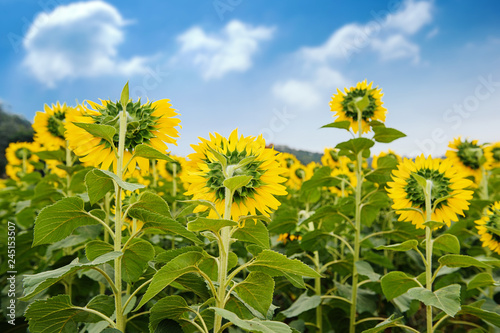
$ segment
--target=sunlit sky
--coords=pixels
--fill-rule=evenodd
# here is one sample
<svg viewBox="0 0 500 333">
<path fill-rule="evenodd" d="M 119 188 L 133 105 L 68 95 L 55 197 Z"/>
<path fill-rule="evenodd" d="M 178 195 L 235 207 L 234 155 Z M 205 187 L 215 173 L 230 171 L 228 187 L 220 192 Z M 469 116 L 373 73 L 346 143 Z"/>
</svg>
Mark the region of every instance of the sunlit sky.
<svg viewBox="0 0 500 333">
<path fill-rule="evenodd" d="M 112 1 L 0 0 L 2 19 L 0 23 L 0 100 L 12 112 L 22 114 L 31 120 L 45 103 L 66 102 L 71 105 L 86 100 L 117 99 L 125 82 L 130 81 L 131 97 L 154 100 L 168 98 L 181 115 L 182 125 L 178 146 L 171 146 L 172 153 L 183 155 L 191 153 L 190 145 L 214 131 L 227 136 L 236 127 L 244 136 L 263 134 L 267 142 L 319 152 L 349 138 L 349 134 L 340 130 L 318 128 L 334 120 L 328 104 L 335 90 L 367 79 L 384 90 L 383 103 L 388 110 L 386 125 L 401 130 L 409 136 L 389 144 L 378 144 L 372 149 L 374 153 L 390 148 L 405 156 L 414 156 L 421 153 L 441 155 L 447 150 L 448 141 L 459 135 L 484 142 L 500 141 L 500 1 L 382 1 L 228 0 Z"/>
</svg>

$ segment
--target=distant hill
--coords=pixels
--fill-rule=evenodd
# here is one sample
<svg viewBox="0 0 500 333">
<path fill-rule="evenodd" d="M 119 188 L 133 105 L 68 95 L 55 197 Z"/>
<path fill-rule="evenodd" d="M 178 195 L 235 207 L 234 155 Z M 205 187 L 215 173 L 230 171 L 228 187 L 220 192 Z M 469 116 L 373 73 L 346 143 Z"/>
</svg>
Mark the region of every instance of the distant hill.
<svg viewBox="0 0 500 333">
<path fill-rule="evenodd" d="M 31 122 L 22 116 L 9 113 L 5 109 L 4 105 L 0 103 L 0 177 L 4 176 L 5 171 L 5 167 L 7 163 L 5 156 L 5 150 L 9 143 L 20 141 L 29 142 L 33 141 L 33 131 Z"/>
<path fill-rule="evenodd" d="M 307 151 L 294 149 L 289 147 L 285 145 L 275 145 L 274 147 L 277 151 L 290 153 L 296 156 L 298 160 L 305 165 L 310 163 L 311 162 L 316 162 L 320 163 L 321 161 L 322 153 L 318 153 Z"/>
</svg>

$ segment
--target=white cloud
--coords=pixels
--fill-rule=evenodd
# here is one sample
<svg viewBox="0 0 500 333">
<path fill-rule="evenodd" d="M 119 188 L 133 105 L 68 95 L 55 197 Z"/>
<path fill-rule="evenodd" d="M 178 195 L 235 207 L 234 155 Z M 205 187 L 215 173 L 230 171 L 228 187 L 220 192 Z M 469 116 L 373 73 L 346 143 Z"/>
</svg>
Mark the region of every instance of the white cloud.
<svg viewBox="0 0 500 333">
<path fill-rule="evenodd" d="M 317 107 L 327 91 L 344 86 L 349 82 L 337 68 L 344 68 L 354 55 L 361 52 L 374 52 L 383 61 L 390 61 L 404 59 L 408 59 L 413 63 L 420 63 L 420 47 L 415 43 L 411 41 L 411 37 L 432 21 L 433 6 L 431 1 L 423 0 L 419 1 L 407 0 L 391 13 L 386 10 L 378 13 L 372 12 L 373 19 L 365 24 L 355 23 L 345 24 L 333 32 L 324 43 L 317 46 L 300 48 L 296 54 L 296 60 L 302 64 L 289 79 L 277 82 L 273 85 L 272 90 L 274 97 L 290 105 L 295 105 L 303 109 Z M 305 76 L 300 73 L 311 73 Z"/>
<path fill-rule="evenodd" d="M 181 34 L 177 39 L 181 47 L 175 59 L 186 59 L 191 62 L 201 70 L 203 78 L 207 80 L 219 78 L 232 71 L 243 72 L 249 69 L 252 65 L 252 58 L 259 48 L 259 43 L 272 38 L 275 28 L 262 26 L 253 27 L 236 20 L 232 20 L 218 33 L 209 34 L 199 27 L 194 27 Z"/>
<path fill-rule="evenodd" d="M 52 87 L 59 81 L 67 78 L 86 77 L 94 77 L 113 74 L 124 75 L 130 75 L 145 72 L 145 57 L 134 57 L 128 60 L 120 59 L 117 48 L 125 39 L 123 28 L 127 23 L 115 7 L 103 1 L 89 1 L 87 2 L 77 2 L 56 7 L 52 12 L 38 14 L 27 32 L 23 42 L 26 53 L 24 64 L 38 80 Z"/>
<path fill-rule="evenodd" d="M 393 13 L 388 13 L 385 17 L 381 17 L 376 13 L 372 13 L 374 19 L 363 25 L 355 23 L 346 24 L 333 32 L 324 44 L 314 47 L 305 47 L 299 51 L 305 60 L 309 62 L 323 62 L 343 59 L 349 61 L 354 54 L 359 53 L 364 50 L 372 50 L 377 52 L 381 59 L 386 60 L 390 60 L 404 58 L 408 58 L 418 63 L 419 55 L 419 46 L 409 40 L 410 36 L 416 33 L 432 21 L 432 3 L 427 1 L 414 1 L 410 0 L 405 2 L 399 10 Z M 389 54 L 393 51 L 395 55 Z"/>
</svg>

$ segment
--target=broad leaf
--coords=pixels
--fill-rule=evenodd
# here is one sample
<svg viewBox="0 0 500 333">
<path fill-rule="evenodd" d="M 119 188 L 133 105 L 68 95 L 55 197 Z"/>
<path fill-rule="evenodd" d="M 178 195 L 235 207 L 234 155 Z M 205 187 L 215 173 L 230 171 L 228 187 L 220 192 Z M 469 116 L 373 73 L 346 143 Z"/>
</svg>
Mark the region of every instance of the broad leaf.
<svg viewBox="0 0 500 333">
<path fill-rule="evenodd" d="M 52 205 L 44 208 L 37 217 L 35 222 L 33 246 L 53 243 L 62 240 L 68 236 L 78 227 L 85 225 L 99 224 L 97 219 L 89 213 L 84 210 L 84 201 L 78 197 L 67 197 L 69 198 L 64 198 Z"/>
<path fill-rule="evenodd" d="M 438 261 L 441 265 L 451 267 L 470 267 L 472 266 L 482 268 L 487 268 L 491 266 L 482 262 L 475 258 L 466 255 L 450 254 L 442 256 Z"/>
<path fill-rule="evenodd" d="M 124 254 L 122 260 L 122 277 L 124 281 L 129 283 L 138 281 L 148 264 L 154 257 L 155 251 L 152 245 L 147 241 L 140 239 L 131 244 L 125 249 Z"/>
<path fill-rule="evenodd" d="M 284 323 L 275 321 L 264 320 L 260 320 L 256 318 L 252 320 L 245 320 L 241 319 L 235 314 L 227 310 L 212 307 L 211 309 L 224 318 L 231 322 L 235 325 L 243 329 L 251 332 L 274 333 L 293 333 L 290 327 Z"/>
<path fill-rule="evenodd" d="M 321 304 L 321 297 L 317 295 L 307 296 L 307 292 L 305 292 L 288 308 L 280 313 L 289 318 L 296 317 L 302 313 L 315 308 Z"/>
<path fill-rule="evenodd" d="M 106 242 L 99 240 L 94 240 L 96 241 L 91 241 L 86 244 L 85 249 L 86 256 L 88 260 L 93 260 L 100 256 L 113 251 L 114 247 L 110 244 Z"/>
<path fill-rule="evenodd" d="M 426 305 L 435 307 L 440 309 L 453 318 L 461 308 L 460 303 L 460 285 L 456 284 L 452 284 L 442 288 L 433 292 L 422 287 L 418 287 L 408 290 L 408 295 L 422 302 Z"/>
<path fill-rule="evenodd" d="M 382 322 L 378 324 L 373 328 L 366 330 L 365 330 L 361 333 L 378 333 L 385 332 L 387 328 L 398 326 L 401 322 L 402 317 L 394 318 L 395 316 L 394 314 Z"/>
<path fill-rule="evenodd" d="M 394 271 L 384 275 L 381 279 L 381 286 L 384 294 L 389 301 L 405 293 L 410 289 L 419 286 L 418 282 L 415 281 L 415 279 L 407 275 L 406 273 L 398 271 Z"/>
<path fill-rule="evenodd" d="M 337 144 L 335 148 L 343 150 L 348 150 L 352 152 L 357 155 L 358 153 L 362 151 L 370 148 L 374 145 L 374 141 L 366 138 L 356 138 Z"/>
<path fill-rule="evenodd" d="M 350 121 L 336 121 L 323 126 L 320 128 L 338 128 L 342 129 L 349 130 L 350 126 Z"/>
<path fill-rule="evenodd" d="M 140 196 L 139 200 L 130 206 L 128 215 L 139 220 L 145 222 L 142 230 L 153 229 L 158 229 L 168 233 L 179 235 L 194 242 L 194 243 L 198 244 L 202 243 L 196 236 L 195 234 L 189 231 L 182 225 L 172 218 L 168 205 L 164 199 L 157 195 L 150 192 L 145 192 Z"/>
<path fill-rule="evenodd" d="M 95 169 L 88 172 L 85 177 L 85 183 L 89 197 L 90 203 L 93 204 L 97 202 L 103 198 L 108 192 L 114 190 L 114 184 L 112 178 L 108 176 L 96 169 Z"/>
<path fill-rule="evenodd" d="M 460 252 L 460 243 L 457 237 L 451 234 L 442 234 L 435 239 L 432 244 L 433 244 L 433 249 L 442 250 L 440 251 L 449 252 L 455 254 L 459 254 Z"/>
<path fill-rule="evenodd" d="M 242 175 L 237 175 L 239 176 L 234 176 L 226 179 L 224 180 L 223 185 L 228 188 L 231 192 L 233 192 L 240 188 L 245 186 L 251 181 L 253 177 L 252 176 Z"/>
<path fill-rule="evenodd" d="M 116 129 L 112 126 L 99 124 L 89 123 L 85 123 L 73 122 L 73 124 L 85 130 L 94 136 L 99 137 L 107 141 L 114 147 L 114 143 L 113 138 L 116 132 Z"/>
<path fill-rule="evenodd" d="M 398 130 L 391 128 L 384 127 L 380 126 L 374 126 L 376 127 L 372 127 L 375 134 L 373 138 L 375 141 L 383 143 L 389 143 L 399 138 L 405 137 L 406 135 Z"/>
<path fill-rule="evenodd" d="M 383 250 L 400 251 L 405 252 L 409 250 L 414 249 L 416 248 L 418 244 L 418 240 L 408 240 L 401 243 L 388 245 L 380 246 L 376 247 L 375 249 L 379 250 Z"/>
<path fill-rule="evenodd" d="M 498 313 L 486 310 L 468 305 L 463 305 L 461 311 L 460 310 L 458 314 L 467 314 L 475 316 L 495 326 L 496 327 L 500 327 L 500 316 Z"/>
<path fill-rule="evenodd" d="M 199 262 L 205 258 L 204 252 L 188 252 L 180 255 L 169 262 L 164 266 L 155 274 L 144 295 L 140 302 L 137 306 L 135 310 L 136 311 L 176 279 L 181 276 L 188 273 L 195 273 L 199 270 L 197 266 Z"/>
<path fill-rule="evenodd" d="M 258 272 L 251 272 L 243 282 L 238 283 L 234 289 L 240 298 L 245 302 L 265 316 L 272 302 L 274 289 L 274 282 L 273 278 L 266 274 Z"/>
<path fill-rule="evenodd" d="M 496 282 L 492 277 L 490 273 L 483 272 L 476 275 L 468 282 L 467 286 L 467 290 L 469 290 L 477 288 L 483 288 L 489 286 L 495 285 L 497 283 Z"/>
<path fill-rule="evenodd" d="M 134 157 L 139 157 L 149 159 L 158 160 L 165 160 L 170 162 L 174 162 L 174 161 L 171 157 L 166 154 L 165 154 L 151 146 L 146 144 L 141 144 L 137 146 L 136 145 L 134 152 Z"/>
<path fill-rule="evenodd" d="M 221 229 L 225 227 L 233 227 L 238 225 L 238 223 L 234 221 L 226 219 L 214 219 L 199 217 L 194 220 L 187 223 L 187 229 L 190 231 L 197 232 L 204 231 L 208 230 L 216 233 Z"/>
<path fill-rule="evenodd" d="M 263 250 L 256 258 L 256 260 L 247 267 L 249 271 L 257 271 L 265 273 L 273 277 L 276 276 L 287 276 L 284 274 L 290 274 L 309 277 L 321 277 L 321 275 L 314 270 L 297 259 L 289 259 L 285 256 L 277 252 L 269 250 Z"/>
<path fill-rule="evenodd" d="M 95 169 L 95 170 L 91 171 L 102 177 L 106 176 L 110 178 L 120 187 L 125 190 L 133 192 L 137 190 L 145 187 L 145 185 L 134 183 L 132 183 L 126 182 L 119 178 L 117 175 L 110 171 L 106 170 Z"/>
<path fill-rule="evenodd" d="M 268 249 L 270 248 L 269 241 L 269 234 L 267 229 L 265 225 L 259 220 L 253 221 L 246 221 L 243 226 L 244 227 L 239 228 L 233 233 L 232 237 L 243 242 L 247 242 L 258 245 L 264 248 Z"/>
<path fill-rule="evenodd" d="M 65 277 L 81 269 L 91 268 L 111 261 L 121 256 L 122 252 L 112 252 L 101 256 L 90 262 L 85 263 L 81 263 L 78 258 L 74 259 L 71 263 L 67 265 L 54 270 L 42 272 L 34 275 L 24 275 L 23 283 L 24 293 L 25 293 L 21 300 L 28 300 L 41 291 L 56 283 Z"/>
<path fill-rule="evenodd" d="M 187 304 L 185 300 L 180 296 L 174 295 L 172 296 L 168 296 L 158 301 L 151 309 L 150 319 L 149 326 L 150 332 L 154 332 L 162 320 L 166 319 L 170 319 L 178 321 L 183 315 L 185 312 L 192 311 Z"/>
<path fill-rule="evenodd" d="M 373 281 L 377 281 L 379 280 L 381 275 L 375 272 L 374 271 L 372 267 L 368 262 L 364 261 L 357 261 L 355 264 L 359 275 L 366 276 L 369 280 Z"/>
</svg>

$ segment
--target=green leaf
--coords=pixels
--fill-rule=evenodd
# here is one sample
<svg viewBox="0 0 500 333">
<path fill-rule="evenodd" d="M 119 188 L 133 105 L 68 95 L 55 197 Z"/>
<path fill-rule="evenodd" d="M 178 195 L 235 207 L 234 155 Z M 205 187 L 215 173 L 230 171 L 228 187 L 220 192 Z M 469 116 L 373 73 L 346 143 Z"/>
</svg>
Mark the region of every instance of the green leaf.
<svg viewBox="0 0 500 333">
<path fill-rule="evenodd" d="M 420 185 L 424 192 L 426 191 L 427 183 L 427 179 L 421 176 L 414 172 L 412 172 L 411 175 L 417 182 Z"/>
<path fill-rule="evenodd" d="M 274 289 L 275 284 L 273 278 L 266 274 L 258 272 L 251 272 L 244 281 L 238 283 L 234 289 L 240 298 L 245 302 L 265 316 L 272 302 Z"/>
<path fill-rule="evenodd" d="M 423 223 L 423 225 L 428 227 L 432 229 L 446 225 L 445 224 L 444 222 L 432 221 L 427 221 Z"/>
<path fill-rule="evenodd" d="M 71 177 L 70 188 L 73 192 L 74 193 L 82 193 L 86 191 L 87 190 L 85 180 L 86 175 L 94 168 L 85 168 L 77 172 Z"/>
<path fill-rule="evenodd" d="M 196 236 L 195 234 L 188 230 L 178 222 L 172 218 L 168 205 L 165 200 L 156 194 L 149 192 L 143 192 L 137 201 L 130 206 L 128 215 L 139 220 L 145 222 L 142 230 L 153 229 L 158 229 L 168 233 L 179 235 L 198 244 L 202 243 Z"/>
<path fill-rule="evenodd" d="M 166 263 L 170 261 L 181 254 L 194 251 L 197 252 L 203 252 L 203 248 L 196 246 L 186 246 L 182 247 L 171 250 L 166 251 L 159 254 L 154 258 L 155 262 L 160 263 Z"/>
<path fill-rule="evenodd" d="M 307 292 L 305 292 L 288 308 L 280 313 L 288 318 L 295 317 L 302 313 L 315 308 L 321 304 L 321 297 L 317 295 L 311 296 L 307 296 Z"/>
<path fill-rule="evenodd" d="M 272 233 L 288 233 L 294 229 L 298 223 L 298 213 L 296 209 L 288 207 L 285 205 L 281 205 L 279 209 L 274 213 L 272 221 L 268 224 L 268 231 Z"/>
<path fill-rule="evenodd" d="M 112 178 L 104 174 L 97 169 L 95 169 L 88 172 L 85 177 L 85 183 L 90 202 L 92 205 L 100 200 L 110 191 L 114 190 L 114 184 Z"/>
<path fill-rule="evenodd" d="M 214 204 L 214 203 L 211 202 L 207 200 L 179 200 L 179 202 L 183 202 L 186 203 L 199 205 L 208 207 L 212 209 L 218 214 L 217 210 Z"/>
<path fill-rule="evenodd" d="M 317 188 L 318 187 L 328 186 L 329 187 L 336 186 L 340 184 L 341 180 L 330 176 L 331 172 L 331 168 L 327 167 L 323 167 L 317 170 L 316 170 L 313 176 L 302 184 L 301 191 L 307 192 Z"/>
<path fill-rule="evenodd" d="M 125 106 L 128 104 L 129 98 L 129 83 L 127 80 L 127 82 L 123 88 L 120 97 L 120 101 L 123 106 Z"/>
<path fill-rule="evenodd" d="M 337 122 L 333 122 L 326 125 L 324 125 L 320 128 L 338 128 L 342 129 L 349 130 L 350 126 L 350 121 L 335 121 Z"/>
<path fill-rule="evenodd" d="M 85 225 L 99 224 L 97 219 L 89 213 L 84 210 L 84 201 L 78 197 L 67 197 L 69 198 L 64 198 L 52 205 L 46 207 L 40 212 L 35 221 L 34 236 L 33 246 L 53 243 L 62 240 L 68 236 L 78 227 Z"/>
<path fill-rule="evenodd" d="M 33 152 L 35 153 L 34 154 L 38 156 L 40 159 L 45 160 L 57 160 L 61 162 L 65 161 L 65 153 L 62 149 L 58 149 L 59 150 Z"/>
<path fill-rule="evenodd" d="M 467 314 L 475 316 L 495 326 L 496 327 L 500 327 L 500 315 L 497 313 L 486 310 L 468 305 L 463 305 L 461 311 L 460 310 L 458 314 Z"/>
<path fill-rule="evenodd" d="M 355 264 L 359 275 L 366 276 L 369 280 L 373 281 L 377 281 L 379 280 L 381 275 L 375 272 L 374 271 L 372 267 L 368 262 L 364 261 L 357 261 Z"/>
<path fill-rule="evenodd" d="M 167 319 L 171 319 L 177 321 L 187 312 L 192 311 L 187 304 L 183 297 L 175 295 L 171 296 L 168 296 L 158 301 L 151 309 L 150 319 L 149 324 L 149 328 L 150 332 L 154 332 L 162 320 Z"/>
<path fill-rule="evenodd" d="M 113 296 L 105 295 L 97 295 L 89 301 L 89 303 L 85 307 L 90 308 L 100 312 L 105 315 L 109 317 L 114 313 L 115 309 L 115 301 Z M 100 317 L 99 320 L 103 320 Z"/>
<path fill-rule="evenodd" d="M 23 283 L 24 293 L 25 293 L 21 300 L 28 300 L 41 291 L 58 282 L 66 276 L 75 272 L 78 270 L 97 266 L 111 261 L 121 256 L 124 253 L 118 252 L 112 252 L 103 255 L 90 262 L 85 263 L 81 263 L 78 258 L 74 259 L 71 263 L 67 265 L 54 270 L 42 272 L 34 275 L 24 275 Z"/>
<path fill-rule="evenodd" d="M 440 309 L 453 318 L 461 308 L 460 303 L 460 285 L 456 284 L 452 284 L 442 288 L 433 292 L 422 287 L 418 287 L 408 290 L 408 295 L 422 302 L 426 305 L 435 307 Z"/>
<path fill-rule="evenodd" d="M 378 158 L 377 163 L 377 169 L 381 169 L 382 168 L 387 169 L 391 169 L 391 170 L 396 168 L 398 164 L 398 160 L 393 156 L 389 155 L 388 155 Z"/>
<path fill-rule="evenodd" d="M 239 317 L 242 319 L 252 319 L 255 317 L 252 313 L 243 302 L 239 300 L 235 297 L 230 297 L 230 298 L 226 304 L 225 309 L 234 313 Z"/>
<path fill-rule="evenodd" d="M 376 126 L 372 128 L 375 134 L 373 138 L 375 141 L 383 143 L 389 143 L 395 140 L 406 136 L 405 134 L 393 128 L 389 128 L 380 126 Z"/>
<path fill-rule="evenodd" d="M 457 237 L 451 234 L 442 234 L 435 239 L 432 244 L 433 244 L 433 248 L 439 250 L 452 253 L 455 254 L 459 254 L 460 252 L 460 243 Z"/>
<path fill-rule="evenodd" d="M 243 167 L 253 162 L 256 158 L 256 156 L 249 156 L 244 158 L 236 165 L 235 169 L 238 169 Z"/>
<path fill-rule="evenodd" d="M 442 256 L 438 261 L 441 265 L 451 267 L 470 267 L 472 266 L 482 268 L 487 268 L 491 266 L 480 261 L 475 258 L 466 255 L 450 254 Z"/>
<path fill-rule="evenodd" d="M 400 324 L 403 317 L 393 318 L 396 316 L 393 314 L 388 318 L 371 329 L 365 330 L 361 333 L 378 333 L 385 332 L 387 328 L 398 326 Z"/>
<path fill-rule="evenodd" d="M 255 222 L 251 221 L 246 222 L 243 227 L 239 228 L 233 233 L 232 237 L 243 242 L 247 242 L 258 245 L 264 248 L 268 249 L 270 248 L 269 241 L 269 236 L 268 231 L 265 225 L 260 221 L 256 220 Z"/>
<path fill-rule="evenodd" d="M 112 179 L 115 183 L 123 189 L 129 191 L 133 192 L 137 190 L 145 187 L 145 185 L 134 183 L 129 183 L 122 180 L 115 174 L 112 171 L 96 169 L 91 172 L 97 173 L 99 176 L 103 177 L 107 176 Z M 105 175 L 100 175 L 103 174 Z"/>
<path fill-rule="evenodd" d="M 347 141 L 337 144 L 335 148 L 337 148 L 343 150 L 348 150 L 352 152 L 357 155 L 358 153 L 362 151 L 370 148 L 374 145 L 374 141 L 366 138 L 354 138 L 356 139 L 351 139 Z"/>
<path fill-rule="evenodd" d="M 251 320 L 245 320 L 241 319 L 234 313 L 224 309 L 216 308 L 212 307 L 208 309 L 215 310 L 215 312 L 235 325 L 243 329 L 251 332 L 274 333 L 291 333 L 292 331 L 290 327 L 284 323 L 278 322 L 277 321 L 261 320 L 256 318 Z"/>
<path fill-rule="evenodd" d="M 251 181 L 253 177 L 252 176 L 242 175 L 237 175 L 239 176 L 234 176 L 226 179 L 223 181 L 223 185 L 227 188 L 232 192 L 233 192 L 240 188 L 245 186 Z"/>
<path fill-rule="evenodd" d="M 86 244 L 85 249 L 86 256 L 88 260 L 93 260 L 100 256 L 113 251 L 114 247 L 110 244 L 106 242 L 99 240 L 94 240 L 96 241 L 91 241 Z"/>
<path fill-rule="evenodd" d="M 207 150 L 210 151 L 219 162 L 221 165 L 223 170 L 225 170 L 227 166 L 227 160 L 224 155 L 223 155 L 217 151 L 210 147 L 207 147 Z"/>
<path fill-rule="evenodd" d="M 214 219 L 199 217 L 194 220 L 187 223 L 187 229 L 190 231 L 197 232 L 204 231 L 208 230 L 214 232 L 212 233 L 216 233 L 221 229 L 225 227 L 234 227 L 238 225 L 238 223 L 234 221 L 226 219 Z"/>
<path fill-rule="evenodd" d="M 413 240 L 408 240 L 401 243 L 388 245 L 384 245 L 376 247 L 374 248 L 377 250 L 384 250 L 399 251 L 404 252 L 416 248 L 418 244 L 418 242 L 419 241 L 411 239 Z"/>
<path fill-rule="evenodd" d="M 116 129 L 113 126 L 105 125 L 90 123 L 85 123 L 73 122 L 73 124 L 85 130 L 92 135 L 96 137 L 100 137 L 108 142 L 114 147 L 114 143 L 113 138 L 116 133 Z"/>
<path fill-rule="evenodd" d="M 205 254 L 201 252 L 188 252 L 180 255 L 169 262 L 164 266 L 154 275 L 150 284 L 139 304 L 137 306 L 134 311 L 136 311 L 176 279 L 181 276 L 188 273 L 194 273 L 198 272 L 197 264 L 205 258 Z"/>
<path fill-rule="evenodd" d="M 264 250 L 255 258 L 257 259 L 246 268 L 250 271 L 257 271 L 265 273 L 272 277 L 277 276 L 286 276 L 286 274 L 290 274 L 309 277 L 321 277 L 321 275 L 314 270 L 297 259 L 289 259 L 285 256 L 277 252 L 269 250 Z"/>
<path fill-rule="evenodd" d="M 155 160 L 165 160 L 170 162 L 174 162 L 174 161 L 171 157 L 149 145 L 145 144 L 140 144 L 135 147 L 134 152 L 134 157 L 138 157 L 143 158 Z"/>
<path fill-rule="evenodd" d="M 69 295 L 59 295 L 45 300 L 38 300 L 29 305 L 25 315 L 29 322 L 29 331 L 33 333 L 49 333 L 72 332 L 78 332 L 77 326 L 79 322 L 100 322 L 102 318 L 94 314 L 88 312 L 84 310 L 86 308 L 77 307 L 71 304 Z M 86 307 L 97 311 L 102 310 L 103 302 L 103 297 L 94 298 Z M 109 313 L 109 304 L 107 304 L 106 309 Z"/>
<path fill-rule="evenodd" d="M 381 279 L 381 284 L 382 290 L 384 294 L 389 301 L 405 293 L 410 289 L 419 286 L 418 282 L 415 281 L 415 278 L 411 277 L 403 272 L 398 271 L 394 271 L 384 275 Z"/>
<path fill-rule="evenodd" d="M 125 249 L 124 254 L 122 260 L 122 278 L 125 282 L 129 283 L 138 281 L 141 276 L 148 265 L 148 262 L 154 258 L 155 252 L 153 246 L 147 241 L 139 239 L 135 242 L 134 242 Z"/>
<path fill-rule="evenodd" d="M 481 288 L 493 285 L 496 285 L 496 282 L 492 277 L 490 273 L 483 272 L 476 275 L 468 282 L 467 286 L 467 290 L 469 290 L 477 288 Z"/>
</svg>

